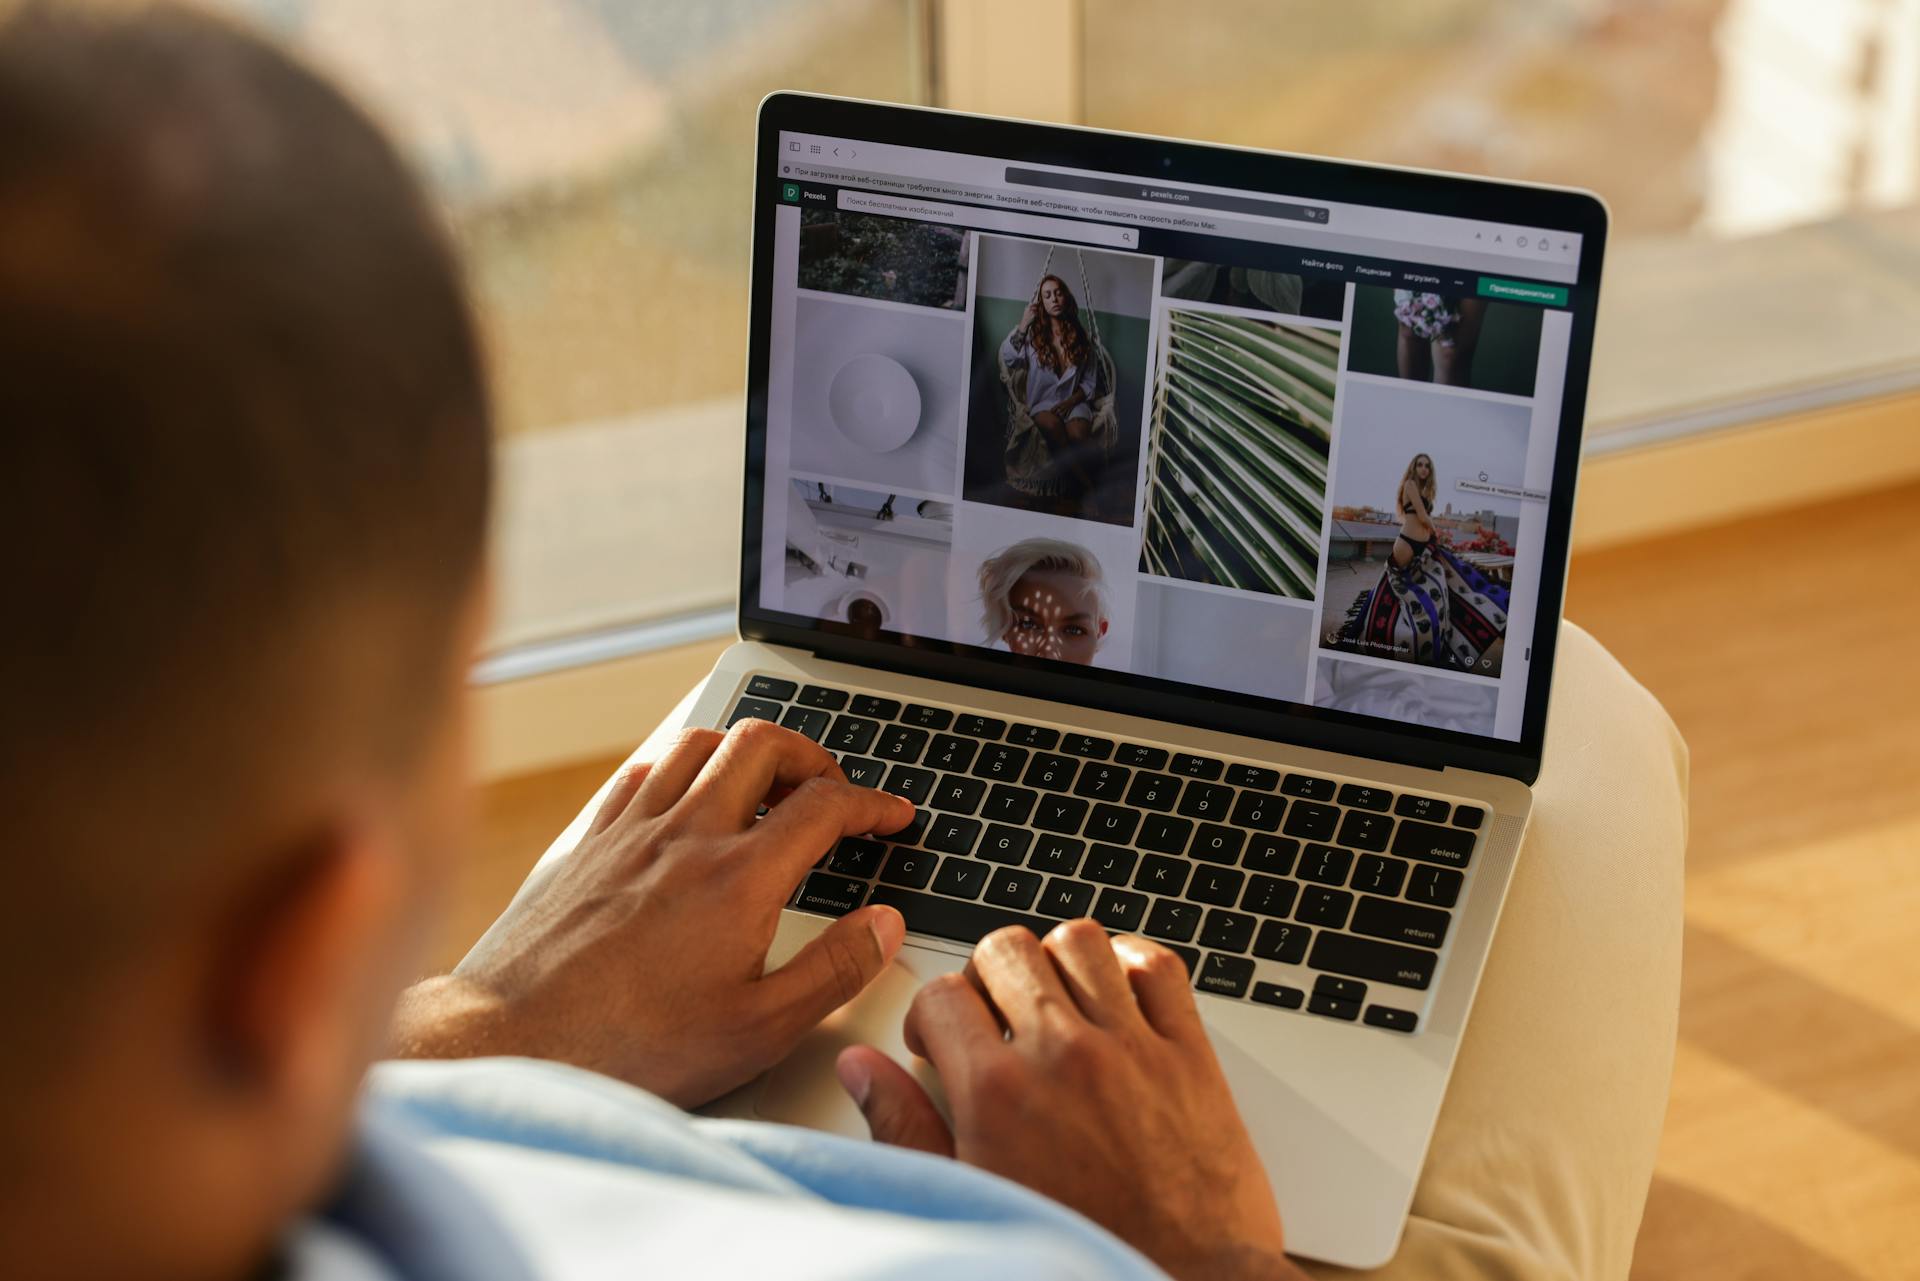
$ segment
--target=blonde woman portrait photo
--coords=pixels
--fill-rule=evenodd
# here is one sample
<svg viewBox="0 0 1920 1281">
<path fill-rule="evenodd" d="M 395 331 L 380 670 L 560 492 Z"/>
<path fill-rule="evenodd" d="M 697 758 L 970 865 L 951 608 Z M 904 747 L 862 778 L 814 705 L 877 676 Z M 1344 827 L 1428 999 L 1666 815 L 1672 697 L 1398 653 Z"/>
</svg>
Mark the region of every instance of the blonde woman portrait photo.
<svg viewBox="0 0 1920 1281">
<path fill-rule="evenodd" d="M 984 639 L 989 646 L 1003 644 L 1015 654 L 1084 665 L 1092 663 L 1111 627 L 1109 600 L 1103 571 L 1097 559 L 1086 548 L 1063 540 L 1036 538 L 1014 543 L 983 562 L 978 572 Z"/>
</svg>

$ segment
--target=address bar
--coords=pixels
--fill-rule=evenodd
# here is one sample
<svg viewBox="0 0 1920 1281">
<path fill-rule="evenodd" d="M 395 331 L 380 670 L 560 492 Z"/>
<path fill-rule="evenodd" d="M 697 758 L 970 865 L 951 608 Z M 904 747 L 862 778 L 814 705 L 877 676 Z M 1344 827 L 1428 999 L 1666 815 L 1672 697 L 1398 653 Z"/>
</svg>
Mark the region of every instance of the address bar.
<svg viewBox="0 0 1920 1281">
<path fill-rule="evenodd" d="M 1008 232 L 1131 249 L 1138 245 L 1138 233 L 1136 229 L 932 201 L 865 193 L 842 188 L 838 194 L 838 206 L 843 211 L 878 214 L 928 222 L 950 223 L 984 230 Z"/>
</svg>

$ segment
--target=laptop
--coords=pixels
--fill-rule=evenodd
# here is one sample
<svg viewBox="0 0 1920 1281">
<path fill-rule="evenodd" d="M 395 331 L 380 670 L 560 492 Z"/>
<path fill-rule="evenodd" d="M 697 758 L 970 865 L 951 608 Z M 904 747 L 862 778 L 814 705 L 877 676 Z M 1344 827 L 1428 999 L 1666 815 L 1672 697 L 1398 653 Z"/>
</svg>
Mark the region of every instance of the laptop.
<svg viewBox="0 0 1920 1281">
<path fill-rule="evenodd" d="M 903 912 L 909 937 L 892 969 L 782 1064 L 715 1109 L 865 1135 L 832 1075 L 839 1047 L 872 1040 L 909 1064 L 899 1025 L 920 983 L 963 966 L 976 940 L 1009 923 L 1044 932 L 1074 916 L 1160 940 L 1185 959 L 1211 1036 L 1274 1185 L 1295 1254 L 1360 1268 L 1394 1254 L 1526 829 L 1548 712 L 1605 230 L 1605 207 L 1587 192 L 781 92 L 761 104 L 753 184 L 751 323 L 739 632 L 692 709 L 690 724 L 772 720 L 826 745 L 851 781 L 908 796 L 919 814 L 902 833 L 842 841 L 804 878 L 782 919 L 771 965 L 856 906 L 884 902 Z"/>
</svg>

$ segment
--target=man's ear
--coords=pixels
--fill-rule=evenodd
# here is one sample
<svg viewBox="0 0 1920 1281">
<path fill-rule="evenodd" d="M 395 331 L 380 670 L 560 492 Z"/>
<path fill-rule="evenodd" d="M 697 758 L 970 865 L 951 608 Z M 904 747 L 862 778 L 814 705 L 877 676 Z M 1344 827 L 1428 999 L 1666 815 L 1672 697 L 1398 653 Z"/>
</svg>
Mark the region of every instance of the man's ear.
<svg viewBox="0 0 1920 1281">
<path fill-rule="evenodd" d="M 372 827 L 343 823 L 324 826 L 292 846 L 236 895 L 217 946 L 212 951 L 205 1039 L 210 1062 L 230 1084 L 254 1094 L 259 1105 L 324 1115 L 359 1076 L 377 1046 L 378 1028 L 382 1028 L 407 887 L 402 858 Z"/>
</svg>

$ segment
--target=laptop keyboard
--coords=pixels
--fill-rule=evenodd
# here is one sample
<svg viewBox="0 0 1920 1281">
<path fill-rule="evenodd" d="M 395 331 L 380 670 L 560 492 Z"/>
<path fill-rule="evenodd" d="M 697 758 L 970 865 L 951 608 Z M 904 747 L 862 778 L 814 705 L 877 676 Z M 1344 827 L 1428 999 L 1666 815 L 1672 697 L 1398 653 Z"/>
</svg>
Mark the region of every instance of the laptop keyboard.
<svg viewBox="0 0 1920 1281">
<path fill-rule="evenodd" d="M 1003 926 L 1019 923 L 1042 935 L 1061 920 L 1089 916 L 1108 929 L 1152 937 L 1181 955 L 1200 992 L 1407 1033 L 1416 1031 L 1485 815 L 1482 809 L 1431 797 L 890 698 L 756 674 L 727 719 L 766 718 L 803 734 L 833 751 L 849 781 L 904 796 L 918 807 L 912 824 L 886 837 L 844 839 L 810 872 L 790 902 L 798 910 L 837 917 L 872 902 L 896 907 L 912 933 L 970 943 Z"/>
</svg>

